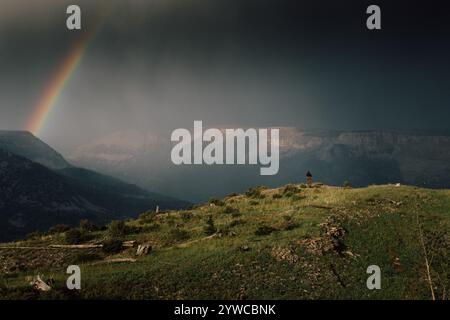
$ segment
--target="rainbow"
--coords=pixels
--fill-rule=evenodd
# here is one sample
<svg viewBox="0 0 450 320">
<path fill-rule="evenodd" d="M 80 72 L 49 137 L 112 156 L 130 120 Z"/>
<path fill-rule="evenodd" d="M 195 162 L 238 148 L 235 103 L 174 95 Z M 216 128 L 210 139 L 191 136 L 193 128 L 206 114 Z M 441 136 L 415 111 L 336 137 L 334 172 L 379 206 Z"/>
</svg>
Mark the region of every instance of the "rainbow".
<svg viewBox="0 0 450 320">
<path fill-rule="evenodd" d="M 98 19 L 95 25 L 90 32 L 86 32 L 75 44 L 71 49 L 46 86 L 44 91 L 37 103 L 33 109 L 34 111 L 27 125 L 27 130 L 38 136 L 51 112 L 57 104 L 57 101 L 66 85 L 77 68 L 80 64 L 91 41 L 95 36 L 100 28 L 101 20 L 104 22 L 106 17 L 112 12 L 112 7 L 102 17 Z"/>
</svg>

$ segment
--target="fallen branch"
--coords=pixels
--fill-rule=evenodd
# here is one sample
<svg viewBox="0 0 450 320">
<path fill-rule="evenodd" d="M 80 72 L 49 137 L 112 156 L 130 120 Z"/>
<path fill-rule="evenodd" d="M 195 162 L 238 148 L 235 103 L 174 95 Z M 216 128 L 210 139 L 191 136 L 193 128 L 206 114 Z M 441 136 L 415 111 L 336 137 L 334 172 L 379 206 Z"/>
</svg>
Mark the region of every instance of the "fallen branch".
<svg viewBox="0 0 450 320">
<path fill-rule="evenodd" d="M 129 262 L 133 263 L 137 261 L 137 259 L 131 258 L 117 258 L 113 259 L 108 259 L 91 263 L 90 265 L 94 265 L 110 263 L 122 263 Z"/>
<path fill-rule="evenodd" d="M 417 211 L 416 213 L 416 217 L 419 234 L 419 237 L 421 244 L 424 256 L 425 263 L 427 275 L 427 280 L 430 288 L 432 299 L 432 300 L 436 300 L 434 291 L 432 281 L 430 270 L 430 266 L 428 261 L 428 257 L 423 236 L 422 231 L 419 220 L 419 215 Z"/>
</svg>

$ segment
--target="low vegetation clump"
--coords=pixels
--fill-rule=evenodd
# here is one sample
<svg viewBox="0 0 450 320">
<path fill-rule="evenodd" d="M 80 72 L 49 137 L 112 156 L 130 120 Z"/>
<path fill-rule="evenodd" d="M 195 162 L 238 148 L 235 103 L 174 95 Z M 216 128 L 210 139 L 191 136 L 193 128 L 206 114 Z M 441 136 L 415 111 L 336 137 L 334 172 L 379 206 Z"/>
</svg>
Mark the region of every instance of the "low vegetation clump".
<svg viewBox="0 0 450 320">
<path fill-rule="evenodd" d="M 123 237 L 129 232 L 129 228 L 126 225 L 124 221 L 119 220 L 115 220 L 111 222 L 108 227 L 108 233 L 111 238 L 118 238 Z"/>
<path fill-rule="evenodd" d="M 86 219 L 82 219 L 79 224 L 79 228 L 81 233 L 88 233 L 98 231 L 100 228 L 94 223 Z"/>
<path fill-rule="evenodd" d="M 267 187 L 263 186 L 258 186 L 248 189 L 245 194 L 247 196 L 245 197 L 256 199 L 261 199 L 265 198 L 265 196 L 262 192 L 262 191 L 267 189 Z"/>
<path fill-rule="evenodd" d="M 188 211 L 182 211 L 180 215 L 183 221 L 186 221 L 184 222 L 191 220 L 193 217 L 194 216 L 192 212 Z"/>
<path fill-rule="evenodd" d="M 276 231 L 276 229 L 270 226 L 264 225 L 260 226 L 259 226 L 254 233 L 255 235 L 259 236 L 263 236 L 268 235 L 275 231 Z"/>
<path fill-rule="evenodd" d="M 72 228 L 65 233 L 65 243 L 71 245 L 79 244 L 83 242 L 84 240 L 83 235 L 79 229 L 73 228 Z"/>
<path fill-rule="evenodd" d="M 169 232 L 169 238 L 172 242 L 173 241 L 177 242 L 186 240 L 190 238 L 190 235 L 188 231 L 184 229 L 180 228 L 174 228 L 176 229 L 171 229 Z"/>
<path fill-rule="evenodd" d="M 298 194 L 300 191 L 300 190 L 297 186 L 292 184 L 287 184 L 283 189 L 282 194 L 286 197 L 291 197 Z"/>
<path fill-rule="evenodd" d="M 346 180 L 345 180 L 343 184 L 343 187 L 346 188 L 351 188 L 351 184 L 350 181 Z"/>
<path fill-rule="evenodd" d="M 103 253 L 104 252 L 109 254 L 113 254 L 121 252 L 123 249 L 123 241 L 119 239 L 110 239 L 103 241 L 102 246 Z"/>
<path fill-rule="evenodd" d="M 211 204 L 217 206 L 224 206 L 225 204 L 226 203 L 222 200 L 216 198 L 212 198 L 209 200 L 209 204 Z"/>
<path fill-rule="evenodd" d="M 77 252 L 71 259 L 71 264 L 89 263 L 95 261 L 101 260 L 102 258 L 99 254 L 90 252 Z"/>
<path fill-rule="evenodd" d="M 228 214 L 239 213 L 239 209 L 235 207 L 229 206 L 228 205 L 224 208 L 223 213 Z"/>
<path fill-rule="evenodd" d="M 70 226 L 63 224 L 57 224 L 57 225 L 50 227 L 47 233 L 51 235 L 54 234 L 58 234 L 63 233 L 69 230 L 70 228 Z"/>
<path fill-rule="evenodd" d="M 139 221 L 142 223 L 152 223 L 157 215 L 158 214 L 154 211 L 147 211 L 143 213 L 139 216 Z"/>
<path fill-rule="evenodd" d="M 204 227 L 204 233 L 207 235 L 211 235 L 217 232 L 217 228 L 215 226 L 214 221 L 212 217 L 213 216 L 209 216 Z"/>
</svg>

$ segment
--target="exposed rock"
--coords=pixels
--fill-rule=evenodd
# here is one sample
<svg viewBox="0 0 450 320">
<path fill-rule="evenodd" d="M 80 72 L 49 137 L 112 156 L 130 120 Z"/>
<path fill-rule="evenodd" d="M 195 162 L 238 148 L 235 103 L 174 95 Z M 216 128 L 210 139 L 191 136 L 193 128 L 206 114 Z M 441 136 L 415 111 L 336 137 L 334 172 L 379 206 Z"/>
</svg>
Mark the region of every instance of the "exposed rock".
<svg viewBox="0 0 450 320">
<path fill-rule="evenodd" d="M 51 287 L 45 282 L 41 279 L 40 275 L 37 275 L 30 284 L 37 290 L 42 291 L 50 291 L 51 289 Z"/>
<path fill-rule="evenodd" d="M 289 248 L 278 247 L 274 247 L 273 249 L 272 247 L 271 255 L 279 261 L 286 261 L 293 264 L 298 262 L 299 258 L 295 253 L 293 249 Z"/>
</svg>

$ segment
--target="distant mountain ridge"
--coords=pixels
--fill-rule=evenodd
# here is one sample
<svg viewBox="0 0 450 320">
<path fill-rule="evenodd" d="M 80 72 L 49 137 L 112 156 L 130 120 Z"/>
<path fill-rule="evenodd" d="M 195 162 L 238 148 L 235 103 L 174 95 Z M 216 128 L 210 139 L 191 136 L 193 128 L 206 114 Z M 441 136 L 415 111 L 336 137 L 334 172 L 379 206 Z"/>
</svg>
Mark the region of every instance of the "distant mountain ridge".
<svg viewBox="0 0 450 320">
<path fill-rule="evenodd" d="M 340 185 L 347 179 L 355 186 L 365 186 L 370 184 L 398 182 L 429 187 L 442 188 L 450 188 L 450 133 L 434 131 L 405 131 L 383 130 L 362 131 L 306 130 L 290 127 L 280 127 L 280 169 L 278 175 L 271 177 L 260 177 L 255 166 L 174 166 L 170 159 L 171 143 L 168 137 L 162 137 L 146 132 L 130 131 L 116 132 L 79 147 L 69 158 L 73 163 L 118 177 L 146 188 L 153 189 L 192 201 L 203 201 L 213 196 L 221 196 L 233 192 L 240 192 L 255 184 L 265 184 L 273 187 L 291 182 L 304 181 L 307 169 L 312 172 L 315 180 L 319 180 L 329 184 Z M 190 182 L 195 182 L 195 188 L 189 187 Z"/>
<path fill-rule="evenodd" d="M 116 219 L 135 217 L 146 210 L 154 210 L 157 205 L 162 209 L 185 207 L 188 203 L 177 199 L 149 192 L 141 188 L 112 177 L 89 170 L 72 166 L 58 153 L 50 147 L 29 133 L 23 132 L 9 132 L 1 131 L 0 136 L 0 241 L 22 237 L 26 234 L 38 230 L 43 231 L 56 224 L 62 223 L 72 225 L 77 225 L 80 219 L 89 219 L 100 224 Z"/>
</svg>

